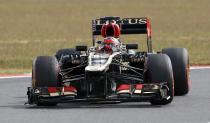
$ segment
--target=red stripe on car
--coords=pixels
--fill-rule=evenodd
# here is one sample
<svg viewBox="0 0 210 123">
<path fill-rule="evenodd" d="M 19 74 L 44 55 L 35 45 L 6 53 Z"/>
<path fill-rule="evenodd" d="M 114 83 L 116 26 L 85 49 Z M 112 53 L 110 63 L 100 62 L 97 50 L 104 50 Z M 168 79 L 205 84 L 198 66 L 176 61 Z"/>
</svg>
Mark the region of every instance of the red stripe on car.
<svg viewBox="0 0 210 123">
<path fill-rule="evenodd" d="M 57 88 L 55 87 L 48 87 L 48 91 L 49 93 L 53 93 L 57 92 Z"/>
<path fill-rule="evenodd" d="M 76 92 L 77 91 L 75 87 L 71 86 L 67 86 L 69 87 L 64 87 L 64 92 Z"/>
<path fill-rule="evenodd" d="M 129 90 L 131 86 L 128 84 L 121 84 L 117 89 L 117 91 L 124 90 Z"/>
<path fill-rule="evenodd" d="M 137 84 L 136 86 L 136 90 L 137 89 L 141 90 L 143 87 L 143 85 L 141 84 Z"/>
</svg>

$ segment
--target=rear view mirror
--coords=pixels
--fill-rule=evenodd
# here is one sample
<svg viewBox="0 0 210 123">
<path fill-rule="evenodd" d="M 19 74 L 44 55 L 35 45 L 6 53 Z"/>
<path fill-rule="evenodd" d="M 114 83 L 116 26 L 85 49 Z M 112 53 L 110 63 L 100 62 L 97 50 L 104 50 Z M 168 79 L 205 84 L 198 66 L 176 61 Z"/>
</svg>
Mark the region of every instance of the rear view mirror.
<svg viewBox="0 0 210 123">
<path fill-rule="evenodd" d="M 87 46 L 76 46 L 76 51 L 87 51 Z"/>
<path fill-rule="evenodd" d="M 102 41 L 96 41 L 97 44 L 102 44 Z"/>
<path fill-rule="evenodd" d="M 132 49 L 138 49 L 138 44 L 126 44 L 126 49 L 129 49 L 127 50 Z"/>
</svg>

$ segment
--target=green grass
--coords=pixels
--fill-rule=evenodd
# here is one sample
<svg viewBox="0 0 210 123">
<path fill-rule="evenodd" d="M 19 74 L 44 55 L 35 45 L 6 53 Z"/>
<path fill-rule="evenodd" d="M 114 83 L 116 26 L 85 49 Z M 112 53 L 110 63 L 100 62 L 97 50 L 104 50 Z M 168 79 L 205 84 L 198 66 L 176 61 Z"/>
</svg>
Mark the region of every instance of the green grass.
<svg viewBox="0 0 210 123">
<path fill-rule="evenodd" d="M 21 69 L 17 68 L 19 69 L 7 68 L 9 69 L 0 69 L 0 77 L 1 75 L 14 74 L 27 74 L 31 73 L 31 69 Z"/>
<path fill-rule="evenodd" d="M 153 46 L 154 50 L 160 50 L 167 47 L 185 47 L 189 50 L 191 64 L 210 64 L 210 27 L 209 0 L 161 0 L 81 0 L 0 0 L 0 70 L 9 70 L 20 69 L 28 71 L 31 67 L 32 61 L 37 55 L 53 55 L 59 48 L 73 47 L 77 44 L 84 44 L 91 45 L 91 19 L 96 18 L 101 16 L 112 15 L 124 17 L 150 17 L 152 24 Z M 144 46 L 146 39 L 135 35 L 131 37 L 124 39 L 125 43 L 134 41 Z"/>
</svg>

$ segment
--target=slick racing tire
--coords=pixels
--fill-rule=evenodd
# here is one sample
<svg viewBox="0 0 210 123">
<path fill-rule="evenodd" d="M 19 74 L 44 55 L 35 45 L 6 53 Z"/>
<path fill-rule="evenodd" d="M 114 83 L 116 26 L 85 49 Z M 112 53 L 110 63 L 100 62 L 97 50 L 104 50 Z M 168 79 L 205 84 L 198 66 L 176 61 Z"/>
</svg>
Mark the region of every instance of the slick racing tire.
<svg viewBox="0 0 210 123">
<path fill-rule="evenodd" d="M 52 56 L 39 56 L 34 60 L 33 64 L 32 73 L 32 87 L 36 88 L 37 87 L 58 87 L 60 86 L 59 73 L 59 69 L 58 62 L 56 58 Z M 40 106 L 47 106 L 56 105 L 56 103 L 38 102 L 37 101 L 37 105 Z"/>
<path fill-rule="evenodd" d="M 173 86 L 174 86 L 173 75 L 172 67 L 170 59 L 167 55 L 163 54 L 152 54 L 148 56 L 147 67 L 147 76 L 148 80 L 146 81 L 153 83 L 163 82 L 167 82 L 168 89 L 167 93 L 169 97 L 168 99 L 162 98 L 164 99 L 158 99 L 154 98 L 150 100 L 151 104 L 154 105 L 165 105 L 171 103 L 171 102 L 173 99 L 174 95 L 174 91 Z"/>
<path fill-rule="evenodd" d="M 61 49 L 57 51 L 55 56 L 58 60 L 59 61 L 60 60 L 62 56 L 73 54 L 82 54 L 78 51 L 76 51 L 76 49 L 71 48 L 67 48 L 65 49 Z"/>
<path fill-rule="evenodd" d="M 163 49 L 162 52 L 163 54 L 167 54 L 170 58 L 172 63 L 174 78 L 174 85 L 175 95 L 179 96 L 184 95 L 188 93 L 190 88 L 189 85 L 189 60 L 188 51 L 184 48 L 166 48 L 168 49 Z"/>
</svg>

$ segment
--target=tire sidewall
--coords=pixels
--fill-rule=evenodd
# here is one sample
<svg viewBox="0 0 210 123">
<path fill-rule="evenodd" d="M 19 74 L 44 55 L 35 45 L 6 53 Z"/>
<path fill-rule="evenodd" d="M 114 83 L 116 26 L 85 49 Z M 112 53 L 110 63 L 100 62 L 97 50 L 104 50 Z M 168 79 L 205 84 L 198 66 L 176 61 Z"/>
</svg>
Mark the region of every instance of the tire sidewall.
<svg viewBox="0 0 210 123">
<path fill-rule="evenodd" d="M 59 67 L 57 59 L 53 56 L 39 56 L 34 60 L 33 64 L 32 73 L 32 86 L 35 87 L 58 87 L 60 83 L 59 74 Z"/>
</svg>

